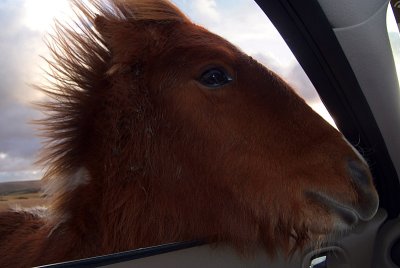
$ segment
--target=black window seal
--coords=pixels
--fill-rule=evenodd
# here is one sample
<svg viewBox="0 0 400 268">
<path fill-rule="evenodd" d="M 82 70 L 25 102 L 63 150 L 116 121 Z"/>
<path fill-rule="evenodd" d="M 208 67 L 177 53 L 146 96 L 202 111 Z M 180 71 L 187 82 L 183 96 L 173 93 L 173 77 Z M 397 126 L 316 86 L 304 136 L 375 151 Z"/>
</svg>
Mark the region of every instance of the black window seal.
<svg viewBox="0 0 400 268">
<path fill-rule="evenodd" d="M 137 259 L 143 258 L 166 253 L 190 248 L 200 246 L 204 244 L 204 242 L 198 241 L 191 241 L 187 242 L 182 242 L 172 243 L 145 248 L 142 248 L 134 250 L 129 251 L 94 257 L 78 260 L 40 266 L 40 268 L 65 268 L 80 267 L 84 268 L 93 267 L 98 267 L 115 264 L 123 262 L 131 261 Z"/>
</svg>

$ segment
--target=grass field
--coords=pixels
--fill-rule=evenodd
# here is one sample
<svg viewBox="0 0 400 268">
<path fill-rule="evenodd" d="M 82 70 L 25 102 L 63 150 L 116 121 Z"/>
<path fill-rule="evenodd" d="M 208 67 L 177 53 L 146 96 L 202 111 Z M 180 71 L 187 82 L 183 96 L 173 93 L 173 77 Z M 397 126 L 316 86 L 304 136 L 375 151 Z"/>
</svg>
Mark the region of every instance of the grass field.
<svg viewBox="0 0 400 268">
<path fill-rule="evenodd" d="M 17 207 L 15 206 L 26 207 L 30 207 L 44 205 L 45 203 L 45 199 L 41 197 L 41 193 L 37 192 L 37 193 L 20 194 L 16 194 L 4 195 L 5 196 L 0 195 L 0 212 L 6 210 L 11 207 L 12 208 Z"/>
<path fill-rule="evenodd" d="M 20 182 L 0 183 L 0 212 L 6 210 L 11 207 L 12 208 L 17 206 L 24 207 L 30 207 L 37 206 L 45 204 L 45 199 L 41 196 L 39 181 L 27 181 L 25 182 Z"/>
</svg>

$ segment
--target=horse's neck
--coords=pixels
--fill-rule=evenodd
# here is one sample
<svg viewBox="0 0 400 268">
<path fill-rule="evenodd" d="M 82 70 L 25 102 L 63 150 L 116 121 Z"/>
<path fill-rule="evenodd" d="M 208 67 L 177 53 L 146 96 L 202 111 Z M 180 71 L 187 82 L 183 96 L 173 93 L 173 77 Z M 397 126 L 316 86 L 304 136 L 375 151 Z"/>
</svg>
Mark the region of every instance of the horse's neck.
<svg viewBox="0 0 400 268">
<path fill-rule="evenodd" d="M 85 246 L 92 247 L 100 251 L 95 254 L 104 254 L 174 241 L 178 232 L 174 230 L 177 225 L 170 217 L 174 214 L 162 204 L 156 204 L 158 199 L 155 195 L 154 188 L 149 186 L 144 178 L 110 178 L 104 177 L 99 180 L 95 178 L 90 178 L 89 183 L 85 184 L 66 194 L 58 201 L 56 213 L 60 213 L 59 217 L 62 221 L 52 235 L 60 235 L 80 237 L 87 242 Z"/>
<path fill-rule="evenodd" d="M 163 243 L 172 242 L 182 238 L 177 236 L 181 233 L 176 229 L 179 226 L 177 217 L 174 213 L 174 208 L 172 203 L 165 203 L 161 204 L 159 200 L 164 198 L 157 196 L 159 193 L 155 188 L 157 186 L 150 186 L 144 178 L 135 178 L 110 188 L 105 188 L 105 193 L 102 200 L 104 209 L 101 216 L 103 239 L 103 247 L 116 251 L 127 250 L 135 248 L 155 245 Z"/>
<path fill-rule="evenodd" d="M 94 177 L 89 179 L 88 183 L 80 186 L 65 196 L 59 208 L 65 216 L 64 221 L 55 227 L 50 239 L 56 243 L 62 241 L 63 245 L 73 245 L 71 256 L 86 257 L 111 253 L 171 242 L 205 238 L 212 241 L 215 234 L 221 234 L 218 239 L 239 241 L 249 236 L 248 225 L 252 218 L 237 217 L 237 205 L 230 197 L 230 193 L 221 189 L 206 189 L 205 185 L 200 185 L 194 192 L 190 183 L 175 184 L 170 181 L 176 179 L 188 182 L 189 178 L 183 171 L 182 176 L 178 178 L 172 176 L 164 177 L 155 177 L 133 176 L 121 174 L 114 174 L 114 177 Z M 219 215 L 220 211 L 224 211 L 224 218 Z M 230 233 L 225 230 L 238 230 Z M 257 228 L 250 229 L 256 233 Z M 164 170 L 163 174 L 168 174 Z M 149 176 L 149 171 L 145 173 Z M 179 184 L 179 188 L 174 187 Z"/>
<path fill-rule="evenodd" d="M 49 229 L 47 223 L 45 210 L 41 208 L 34 208 L 30 209 L 20 209 L 12 210 L 0 213 L 0 267 L 26 267 L 31 266 L 33 261 L 40 255 L 40 250 L 45 242 L 44 238 Z M 25 258 L 17 258 L 14 256 L 19 256 L 23 252 Z"/>
</svg>

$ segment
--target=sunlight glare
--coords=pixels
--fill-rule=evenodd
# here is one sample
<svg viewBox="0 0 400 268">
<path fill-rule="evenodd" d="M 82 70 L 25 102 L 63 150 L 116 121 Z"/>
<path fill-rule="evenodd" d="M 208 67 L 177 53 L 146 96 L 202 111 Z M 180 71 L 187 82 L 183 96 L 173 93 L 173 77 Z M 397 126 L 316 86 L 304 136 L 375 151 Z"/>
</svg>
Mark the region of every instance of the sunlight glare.
<svg viewBox="0 0 400 268">
<path fill-rule="evenodd" d="M 24 24 L 32 30 L 39 31 L 50 31 L 53 24 L 54 17 L 55 18 L 63 20 L 73 15 L 70 5 L 68 0 L 25 0 L 24 10 L 25 10 Z"/>
<path fill-rule="evenodd" d="M 394 59 L 397 73 L 397 75 L 400 85 L 400 35 L 398 26 L 392 10 L 391 5 L 388 5 L 388 7 L 386 21 L 388 33 Z"/>
<path fill-rule="evenodd" d="M 338 129 L 333 119 L 322 102 L 316 102 L 314 103 L 308 103 L 312 109 L 316 112 L 331 125 L 335 128 Z"/>
</svg>

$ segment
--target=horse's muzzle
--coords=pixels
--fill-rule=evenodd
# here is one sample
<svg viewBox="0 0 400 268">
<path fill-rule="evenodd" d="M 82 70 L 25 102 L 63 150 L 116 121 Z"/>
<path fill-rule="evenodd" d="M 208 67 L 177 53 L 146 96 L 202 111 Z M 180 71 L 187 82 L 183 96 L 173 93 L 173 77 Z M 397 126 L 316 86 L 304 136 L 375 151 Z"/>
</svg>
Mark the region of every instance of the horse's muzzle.
<svg viewBox="0 0 400 268">
<path fill-rule="evenodd" d="M 357 199 L 352 202 L 346 201 L 342 201 L 325 193 L 317 192 L 306 192 L 307 196 L 311 199 L 322 205 L 329 210 L 329 212 L 337 216 L 340 222 L 348 227 L 355 226 L 360 221 L 367 221 L 373 218 L 377 211 L 379 203 L 379 199 L 372 182 L 372 177 L 367 165 L 358 160 L 350 160 L 347 164 L 348 172 Z"/>
<path fill-rule="evenodd" d="M 348 170 L 353 183 L 354 183 L 354 187 L 358 197 L 357 204 L 355 204 L 355 208 L 361 220 L 370 220 L 375 214 L 378 208 L 379 204 L 379 198 L 373 184 L 372 180 L 372 176 L 369 169 L 367 165 L 362 162 L 358 160 L 349 160 L 348 163 Z"/>
</svg>

